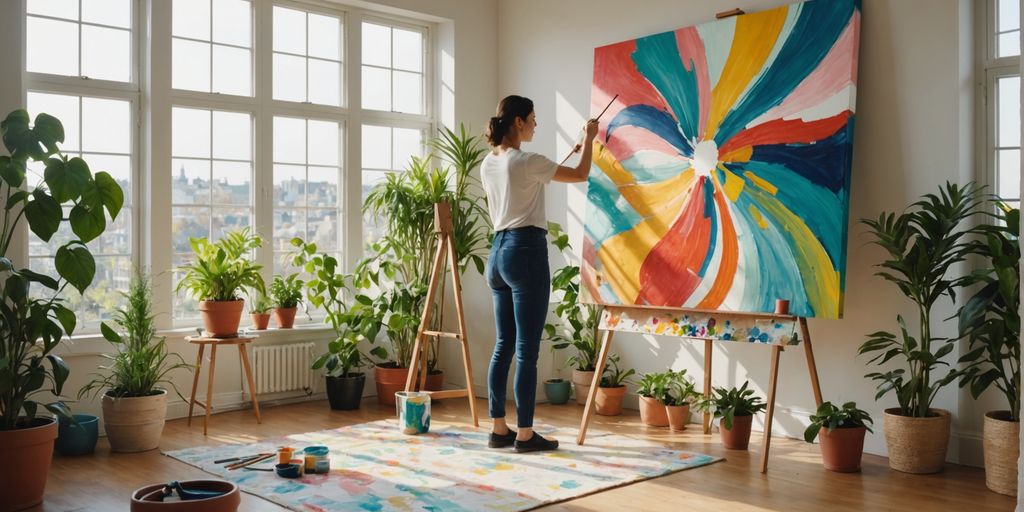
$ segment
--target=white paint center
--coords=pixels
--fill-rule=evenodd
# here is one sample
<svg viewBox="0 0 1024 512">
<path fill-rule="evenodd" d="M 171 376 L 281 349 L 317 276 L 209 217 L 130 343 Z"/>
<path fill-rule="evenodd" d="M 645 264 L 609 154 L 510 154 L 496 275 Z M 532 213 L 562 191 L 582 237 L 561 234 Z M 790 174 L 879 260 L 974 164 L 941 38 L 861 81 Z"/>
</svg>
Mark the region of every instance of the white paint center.
<svg viewBox="0 0 1024 512">
<path fill-rule="evenodd" d="M 712 171 L 717 167 L 718 161 L 718 148 L 714 140 L 706 140 L 698 143 L 695 148 L 692 164 L 697 176 L 706 176 L 710 177 Z"/>
</svg>

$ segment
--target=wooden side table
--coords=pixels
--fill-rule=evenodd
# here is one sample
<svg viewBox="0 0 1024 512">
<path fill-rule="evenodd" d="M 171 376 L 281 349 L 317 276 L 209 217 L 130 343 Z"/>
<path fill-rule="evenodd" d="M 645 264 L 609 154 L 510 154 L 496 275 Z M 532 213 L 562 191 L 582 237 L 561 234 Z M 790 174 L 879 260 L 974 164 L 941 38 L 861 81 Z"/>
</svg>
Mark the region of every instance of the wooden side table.
<svg viewBox="0 0 1024 512">
<path fill-rule="evenodd" d="M 207 436 L 207 428 L 212 408 L 213 388 L 217 349 L 218 345 L 235 345 L 238 349 L 243 365 L 243 370 L 247 380 L 249 393 L 252 401 L 257 421 L 261 425 L 261 418 L 259 406 L 254 390 L 254 384 L 246 346 L 254 340 L 254 336 L 240 336 L 233 338 L 218 338 L 195 336 L 185 338 L 190 343 L 199 345 L 198 355 L 189 405 L 187 425 L 191 425 L 193 406 L 197 404 L 202 406 L 205 410 L 203 434 Z M 207 345 L 211 345 L 210 364 L 208 374 L 207 393 L 205 403 L 195 399 L 203 361 L 204 350 Z"/>
</svg>

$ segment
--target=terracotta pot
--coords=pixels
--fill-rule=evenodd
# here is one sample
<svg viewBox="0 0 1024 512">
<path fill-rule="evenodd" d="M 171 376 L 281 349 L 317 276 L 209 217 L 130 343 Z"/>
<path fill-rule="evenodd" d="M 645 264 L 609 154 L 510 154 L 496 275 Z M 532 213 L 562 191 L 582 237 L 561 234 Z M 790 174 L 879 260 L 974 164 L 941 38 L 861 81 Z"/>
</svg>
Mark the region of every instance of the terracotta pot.
<svg viewBox="0 0 1024 512">
<path fill-rule="evenodd" d="M 640 396 L 640 414 L 642 422 L 646 425 L 650 426 L 661 427 L 668 426 L 669 422 L 666 409 L 664 403 L 651 397 Z"/>
<path fill-rule="evenodd" d="M 251 318 L 254 329 L 259 330 L 265 330 L 268 328 L 270 317 L 271 317 L 270 313 L 250 313 Z"/>
<path fill-rule="evenodd" d="M 884 428 L 890 468 L 907 473 L 922 474 L 941 472 L 945 463 L 947 447 L 950 435 L 950 413 L 942 409 L 928 409 L 937 416 L 922 418 L 901 416 L 899 407 L 884 410 Z"/>
<path fill-rule="evenodd" d="M 627 387 L 623 386 L 618 387 L 599 387 L 595 398 L 596 412 L 598 414 L 608 416 L 622 415 L 622 402 Z"/>
<path fill-rule="evenodd" d="M 135 512 L 234 512 L 238 510 L 241 499 L 239 489 L 236 485 L 230 482 L 219 480 L 193 480 L 180 482 L 185 490 L 207 490 L 226 491 L 226 494 L 211 498 L 194 500 L 167 502 L 149 501 L 161 495 L 165 484 L 161 483 L 140 488 L 132 494 L 130 511 Z"/>
<path fill-rule="evenodd" d="M 293 328 L 295 316 L 297 311 L 297 307 L 293 307 L 289 308 L 274 308 L 274 316 L 275 322 L 278 328 L 285 329 Z"/>
<path fill-rule="evenodd" d="M 579 405 L 585 405 L 595 371 L 582 371 L 574 369 L 572 373 L 572 379 L 576 400 Z"/>
<path fill-rule="evenodd" d="M 443 390 L 444 379 L 445 375 L 444 371 L 440 370 L 435 370 L 436 373 L 427 373 L 425 390 L 430 391 L 439 391 Z"/>
<path fill-rule="evenodd" d="M 1019 443 L 1020 421 L 1010 421 L 1010 411 L 989 411 L 985 416 L 983 431 L 983 445 L 987 487 L 994 492 L 1010 496 L 1017 496 L 1018 472 L 1017 462 L 1019 454 Z"/>
<path fill-rule="evenodd" d="M 726 429 L 723 422 L 719 424 L 722 443 L 726 449 L 741 450 L 747 450 L 750 438 L 753 415 L 747 415 L 745 416 L 734 416 L 731 429 Z"/>
<path fill-rule="evenodd" d="M 139 452 L 158 448 L 166 416 L 167 402 L 167 390 L 160 390 L 159 394 L 142 397 L 115 398 L 105 394 L 102 398 L 102 406 L 105 430 L 113 452 Z"/>
<path fill-rule="evenodd" d="M 671 430 L 678 431 L 684 430 L 689 422 L 690 416 L 690 407 L 689 403 L 684 405 L 666 405 L 665 407 L 669 423 Z"/>
<path fill-rule="evenodd" d="M 374 371 L 378 399 L 378 403 L 382 405 L 395 405 L 395 393 L 399 391 L 404 391 L 409 368 L 392 368 L 375 366 Z"/>
<path fill-rule="evenodd" d="M 54 443 L 58 433 L 58 423 L 52 418 L 35 418 L 30 427 L 0 432 L 0 471 L 0 511 L 5 512 L 26 509 L 42 502 L 46 482 L 52 458 Z"/>
<path fill-rule="evenodd" d="M 819 433 L 820 445 L 824 467 L 828 470 L 839 472 L 855 472 L 860 470 L 864 441 L 867 428 L 863 427 L 837 428 L 829 432 L 827 428 L 822 428 Z"/>
<path fill-rule="evenodd" d="M 228 337 L 237 335 L 239 325 L 244 305 L 244 300 L 236 300 L 232 301 L 200 301 L 199 308 L 207 335 L 213 337 Z"/>
</svg>

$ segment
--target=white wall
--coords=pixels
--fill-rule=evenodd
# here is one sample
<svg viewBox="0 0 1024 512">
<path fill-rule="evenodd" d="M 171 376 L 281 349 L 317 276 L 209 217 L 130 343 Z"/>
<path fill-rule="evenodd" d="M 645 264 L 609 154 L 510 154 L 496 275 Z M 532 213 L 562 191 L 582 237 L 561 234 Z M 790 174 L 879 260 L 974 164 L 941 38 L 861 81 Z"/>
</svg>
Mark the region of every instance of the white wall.
<svg viewBox="0 0 1024 512">
<path fill-rule="evenodd" d="M 867 439 L 867 452 L 885 454 L 881 410 L 897 405 L 892 395 L 874 402 L 874 384 L 863 377 L 870 369 L 856 352 L 868 332 L 894 329 L 897 312 L 914 322 L 914 306 L 894 287 L 873 276 L 872 264 L 879 262 L 883 252 L 871 246 L 858 218 L 875 216 L 882 210 L 899 210 L 947 180 L 961 183 L 973 178 L 971 143 L 973 106 L 971 10 L 969 0 L 864 0 L 863 10 L 851 202 L 845 319 L 809 321 L 824 398 L 836 402 L 854 400 L 877 420 L 876 433 Z M 631 3 L 609 0 L 569 1 L 520 0 L 499 3 L 498 95 L 522 94 L 535 100 L 539 127 L 531 149 L 560 159 L 572 145 L 572 138 L 588 115 L 594 47 L 708 21 L 726 7 L 716 2 L 659 0 Z M 701 377 L 701 343 L 617 333 L 613 347 L 627 364 L 642 372 L 662 370 L 667 363 Z M 814 406 L 802 347 L 786 349 L 782 357 L 774 433 L 799 437 Z M 963 399 L 952 386 L 939 394 L 934 405 L 954 412 L 950 460 L 980 464 L 980 428 L 983 411 L 997 408 Z M 749 378 L 759 390 L 766 393 L 769 359 L 767 348 L 739 343 L 718 343 L 715 348 L 714 385 L 734 385 Z M 582 242 L 583 186 L 554 185 L 548 192 L 548 217 L 567 226 L 576 248 Z M 728 4 L 752 12 L 788 3 L 780 0 L 741 0 Z M 954 311 L 948 303 L 933 315 L 940 321 Z M 937 333 L 951 333 L 955 326 L 946 323 Z"/>
</svg>

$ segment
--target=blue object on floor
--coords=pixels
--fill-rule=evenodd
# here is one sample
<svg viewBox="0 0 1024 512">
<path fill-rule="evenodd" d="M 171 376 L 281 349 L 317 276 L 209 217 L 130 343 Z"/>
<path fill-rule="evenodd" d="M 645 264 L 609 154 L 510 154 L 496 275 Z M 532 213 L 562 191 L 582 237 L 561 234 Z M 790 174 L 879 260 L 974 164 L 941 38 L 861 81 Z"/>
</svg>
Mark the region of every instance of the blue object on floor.
<svg viewBox="0 0 1024 512">
<path fill-rule="evenodd" d="M 58 435 L 55 445 L 56 451 L 63 455 L 72 456 L 93 454 L 98 438 L 98 416 L 86 414 L 73 414 L 74 422 L 69 418 L 58 417 Z"/>
</svg>

